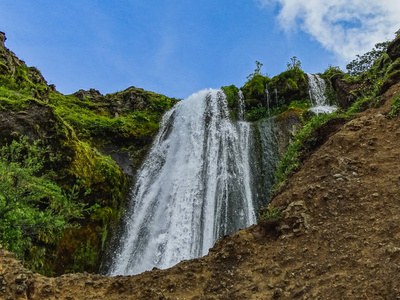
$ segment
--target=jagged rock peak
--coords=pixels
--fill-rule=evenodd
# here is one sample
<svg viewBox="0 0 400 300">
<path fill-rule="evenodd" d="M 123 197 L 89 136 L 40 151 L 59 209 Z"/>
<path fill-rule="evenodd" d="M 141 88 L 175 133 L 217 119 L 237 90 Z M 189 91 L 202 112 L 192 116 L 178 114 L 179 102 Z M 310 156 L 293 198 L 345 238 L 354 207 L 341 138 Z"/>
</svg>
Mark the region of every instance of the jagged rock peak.
<svg viewBox="0 0 400 300">
<path fill-rule="evenodd" d="M 4 47 L 4 43 L 7 38 L 6 37 L 4 32 L 0 31 L 0 46 L 3 47 Z"/>
<path fill-rule="evenodd" d="M 80 99 L 81 100 L 86 100 L 88 99 L 96 101 L 99 100 L 103 99 L 103 95 L 97 90 L 92 88 L 88 90 L 85 90 L 81 89 L 74 93 L 72 95 Z"/>
</svg>

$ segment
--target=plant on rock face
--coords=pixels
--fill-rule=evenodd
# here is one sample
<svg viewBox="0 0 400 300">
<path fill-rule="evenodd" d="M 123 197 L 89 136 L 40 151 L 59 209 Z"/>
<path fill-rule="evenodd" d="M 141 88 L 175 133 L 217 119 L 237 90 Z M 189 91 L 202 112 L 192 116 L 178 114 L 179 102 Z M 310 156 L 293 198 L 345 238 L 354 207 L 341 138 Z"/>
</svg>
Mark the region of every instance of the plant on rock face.
<svg viewBox="0 0 400 300">
<path fill-rule="evenodd" d="M 262 75 L 262 76 L 264 75 L 260 72 L 261 68 L 264 65 L 261 62 L 257 61 L 255 61 L 256 65 L 256 68 L 253 73 L 249 74 L 247 77 L 247 79 L 251 80 L 254 77 L 258 75 Z"/>
<path fill-rule="evenodd" d="M 300 70 L 301 68 L 301 61 L 296 58 L 298 57 L 294 56 L 290 59 L 291 61 L 287 63 L 287 69 L 290 70 Z"/>
<path fill-rule="evenodd" d="M 399 96 L 393 100 L 392 105 L 391 111 L 388 113 L 387 117 L 389 118 L 393 118 L 399 115 L 400 109 L 400 96 Z"/>
<path fill-rule="evenodd" d="M 282 213 L 280 209 L 276 208 L 268 208 L 263 211 L 262 211 L 260 216 L 258 220 L 260 223 L 260 221 L 269 220 L 278 220 L 282 217 Z"/>
</svg>

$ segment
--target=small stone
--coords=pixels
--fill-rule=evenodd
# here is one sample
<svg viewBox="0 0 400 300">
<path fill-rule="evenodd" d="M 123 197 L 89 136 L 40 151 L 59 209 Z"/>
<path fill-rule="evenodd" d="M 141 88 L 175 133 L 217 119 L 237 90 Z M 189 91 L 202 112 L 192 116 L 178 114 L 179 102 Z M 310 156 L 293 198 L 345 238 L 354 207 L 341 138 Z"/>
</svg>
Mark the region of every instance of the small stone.
<svg viewBox="0 0 400 300">
<path fill-rule="evenodd" d="M 287 230 L 291 228 L 287 225 L 285 224 L 281 226 L 280 229 L 281 230 Z"/>
<path fill-rule="evenodd" d="M 27 277 L 23 274 L 19 274 L 21 275 L 18 275 L 16 279 L 15 280 L 15 281 L 18 285 L 23 284 L 26 280 L 27 282 Z"/>
<path fill-rule="evenodd" d="M 379 197 L 379 193 L 375 193 L 371 195 L 374 197 Z"/>
<path fill-rule="evenodd" d="M 335 178 L 343 178 L 343 175 L 339 173 L 332 176 Z"/>
<path fill-rule="evenodd" d="M 274 291 L 273 298 L 278 298 L 282 296 L 283 292 L 284 291 L 280 288 L 276 288 Z"/>
<path fill-rule="evenodd" d="M 27 288 L 27 286 L 24 282 L 23 284 L 18 285 L 16 289 L 16 291 L 19 295 L 20 294 L 24 293 Z"/>
</svg>

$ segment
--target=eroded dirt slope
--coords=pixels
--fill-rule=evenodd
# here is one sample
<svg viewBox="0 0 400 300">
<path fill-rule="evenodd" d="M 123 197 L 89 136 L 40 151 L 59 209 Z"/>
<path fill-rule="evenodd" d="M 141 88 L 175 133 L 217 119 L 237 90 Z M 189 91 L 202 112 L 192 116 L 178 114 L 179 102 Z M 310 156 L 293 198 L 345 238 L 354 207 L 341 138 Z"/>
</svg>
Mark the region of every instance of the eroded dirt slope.
<svg viewBox="0 0 400 300">
<path fill-rule="evenodd" d="M 272 206 L 284 207 L 283 218 L 278 222 L 265 222 L 240 231 L 219 241 L 206 257 L 183 262 L 168 270 L 157 270 L 136 276 L 108 278 L 98 275 L 83 274 L 67 275 L 56 278 L 48 278 L 27 272 L 8 252 L 0 248 L 0 299 L 7 299 L 400 299 L 400 118 L 388 119 L 384 116 L 390 109 L 390 100 L 400 93 L 400 83 L 391 87 L 383 96 L 386 102 L 383 107 L 366 111 L 357 118 L 344 125 L 340 131 L 333 135 L 304 163 L 299 172 L 292 177 L 284 190 L 272 200 Z"/>
</svg>

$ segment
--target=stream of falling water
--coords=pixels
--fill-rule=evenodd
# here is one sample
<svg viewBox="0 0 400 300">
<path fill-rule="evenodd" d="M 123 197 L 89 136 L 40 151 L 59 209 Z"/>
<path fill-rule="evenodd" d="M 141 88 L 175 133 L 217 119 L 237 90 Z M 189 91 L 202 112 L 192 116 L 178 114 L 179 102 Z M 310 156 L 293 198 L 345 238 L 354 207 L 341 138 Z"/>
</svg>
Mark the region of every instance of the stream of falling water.
<svg viewBox="0 0 400 300">
<path fill-rule="evenodd" d="M 331 113 L 336 110 L 336 108 L 328 104 L 327 98 L 325 95 L 326 89 L 326 85 L 324 80 L 319 76 L 315 74 L 306 73 L 308 79 L 310 99 L 314 106 L 310 110 L 317 114 L 322 113 Z"/>
<path fill-rule="evenodd" d="M 160 130 L 149 154 L 138 174 L 138 179 L 133 189 L 131 202 L 125 221 L 125 229 L 109 273 L 111 275 L 124 275 L 137 274 L 154 267 L 165 269 L 183 260 L 205 255 L 219 237 L 232 233 L 253 224 L 256 220 L 252 197 L 251 182 L 251 174 L 249 164 L 250 124 L 244 121 L 234 122 L 230 120 L 225 96 L 222 91 L 209 89 L 199 92 L 180 102 L 164 116 Z"/>
</svg>

